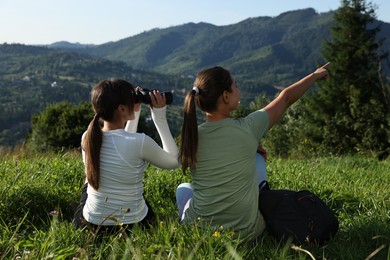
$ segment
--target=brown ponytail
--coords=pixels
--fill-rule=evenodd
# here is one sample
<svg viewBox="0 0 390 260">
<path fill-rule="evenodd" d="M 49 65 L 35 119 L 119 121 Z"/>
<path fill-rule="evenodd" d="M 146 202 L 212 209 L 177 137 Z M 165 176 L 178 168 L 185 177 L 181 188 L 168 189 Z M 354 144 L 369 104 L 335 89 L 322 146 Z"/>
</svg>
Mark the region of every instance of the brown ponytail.
<svg viewBox="0 0 390 260">
<path fill-rule="evenodd" d="M 195 97 L 196 93 L 193 89 L 191 92 L 187 94 L 184 104 L 184 119 L 182 128 L 181 139 L 181 145 L 179 157 L 182 165 L 183 173 L 188 167 L 195 168 L 196 162 L 196 156 L 198 141 L 198 135 L 197 118 L 196 114 Z"/>
<path fill-rule="evenodd" d="M 188 167 L 196 169 L 197 160 L 198 133 L 196 109 L 196 105 L 204 112 L 208 112 L 210 113 L 216 110 L 219 97 L 221 96 L 224 91 L 232 91 L 231 87 L 233 83 L 233 80 L 229 71 L 221 67 L 215 67 L 206 69 L 198 73 L 194 83 L 194 88 L 186 96 L 184 104 L 184 119 L 181 136 L 181 144 L 179 158 L 181 162 L 183 173 Z"/>
<path fill-rule="evenodd" d="M 89 125 L 83 140 L 83 148 L 86 154 L 85 160 L 85 164 L 86 176 L 89 184 L 96 190 L 99 188 L 100 172 L 100 153 L 103 135 L 101 128 L 99 124 L 99 116 L 95 115 Z"/>
</svg>

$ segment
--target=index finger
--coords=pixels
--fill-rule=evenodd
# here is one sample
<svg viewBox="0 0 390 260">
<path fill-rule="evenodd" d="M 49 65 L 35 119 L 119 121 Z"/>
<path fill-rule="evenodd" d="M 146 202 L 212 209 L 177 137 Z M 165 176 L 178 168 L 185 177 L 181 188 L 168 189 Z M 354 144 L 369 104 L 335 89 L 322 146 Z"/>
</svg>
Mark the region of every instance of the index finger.
<svg viewBox="0 0 390 260">
<path fill-rule="evenodd" d="M 332 62 L 328 62 L 321 67 L 322 68 L 326 69 L 331 63 Z"/>
</svg>

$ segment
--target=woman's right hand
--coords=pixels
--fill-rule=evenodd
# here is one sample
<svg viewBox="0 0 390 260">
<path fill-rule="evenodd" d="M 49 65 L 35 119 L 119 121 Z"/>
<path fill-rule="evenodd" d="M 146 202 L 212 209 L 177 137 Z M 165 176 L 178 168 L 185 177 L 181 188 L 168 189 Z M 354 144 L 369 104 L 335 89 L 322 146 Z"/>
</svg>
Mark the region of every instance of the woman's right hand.
<svg viewBox="0 0 390 260">
<path fill-rule="evenodd" d="M 328 73 L 327 69 L 330 65 L 330 62 L 326 63 L 326 64 L 319 68 L 315 71 L 312 73 L 316 76 L 316 80 L 323 80 L 327 78 L 328 77 Z"/>
</svg>

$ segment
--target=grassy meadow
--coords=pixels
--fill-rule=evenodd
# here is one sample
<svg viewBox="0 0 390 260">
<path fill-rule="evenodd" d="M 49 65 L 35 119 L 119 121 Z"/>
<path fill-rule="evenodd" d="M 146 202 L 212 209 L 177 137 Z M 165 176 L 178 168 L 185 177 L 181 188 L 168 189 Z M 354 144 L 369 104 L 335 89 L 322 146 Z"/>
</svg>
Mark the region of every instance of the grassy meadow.
<svg viewBox="0 0 390 260">
<path fill-rule="evenodd" d="M 2 154 L 0 161 L 0 259 L 390 259 L 390 160 L 382 161 L 360 157 L 293 159 L 283 159 L 269 158 L 267 168 L 271 186 L 275 189 L 307 189 L 317 194 L 334 210 L 340 222 L 340 228 L 334 239 L 324 246 L 295 246 L 289 241 L 278 241 L 267 235 L 259 239 L 257 244 L 244 244 L 227 230 L 216 232 L 200 229 L 195 226 L 183 226 L 179 223 L 175 202 L 175 190 L 177 185 L 184 181 L 190 181 L 190 176 L 183 175 L 180 170 L 168 171 L 149 166 L 145 180 L 145 195 L 159 218 L 158 224 L 146 231 L 135 227 L 131 233 L 97 237 L 89 231 L 73 230 L 71 221 L 81 190 L 84 180 L 81 156 L 76 152 L 55 154 Z"/>
</svg>

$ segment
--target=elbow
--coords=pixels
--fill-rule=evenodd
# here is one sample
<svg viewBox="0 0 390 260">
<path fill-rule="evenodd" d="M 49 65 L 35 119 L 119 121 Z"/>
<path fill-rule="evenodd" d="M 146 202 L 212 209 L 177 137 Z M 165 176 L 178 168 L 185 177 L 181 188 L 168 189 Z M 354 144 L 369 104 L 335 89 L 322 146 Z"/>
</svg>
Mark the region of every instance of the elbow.
<svg viewBox="0 0 390 260">
<path fill-rule="evenodd" d="M 180 167 L 181 165 L 177 159 L 176 161 L 171 164 L 170 167 L 166 168 L 168 169 L 171 170 L 174 170 Z"/>
<path fill-rule="evenodd" d="M 167 168 L 167 169 L 172 170 L 179 168 L 181 165 L 178 155 L 176 156 L 171 158 L 172 160 L 170 162 L 168 167 Z"/>
<path fill-rule="evenodd" d="M 181 162 L 178 156 L 175 158 L 175 168 L 174 166 L 175 169 L 180 167 L 181 166 Z"/>
<path fill-rule="evenodd" d="M 296 102 L 297 98 L 296 98 L 292 95 L 288 89 L 284 89 L 279 96 L 282 101 L 281 103 L 283 104 L 284 109 L 286 109 Z"/>
</svg>

